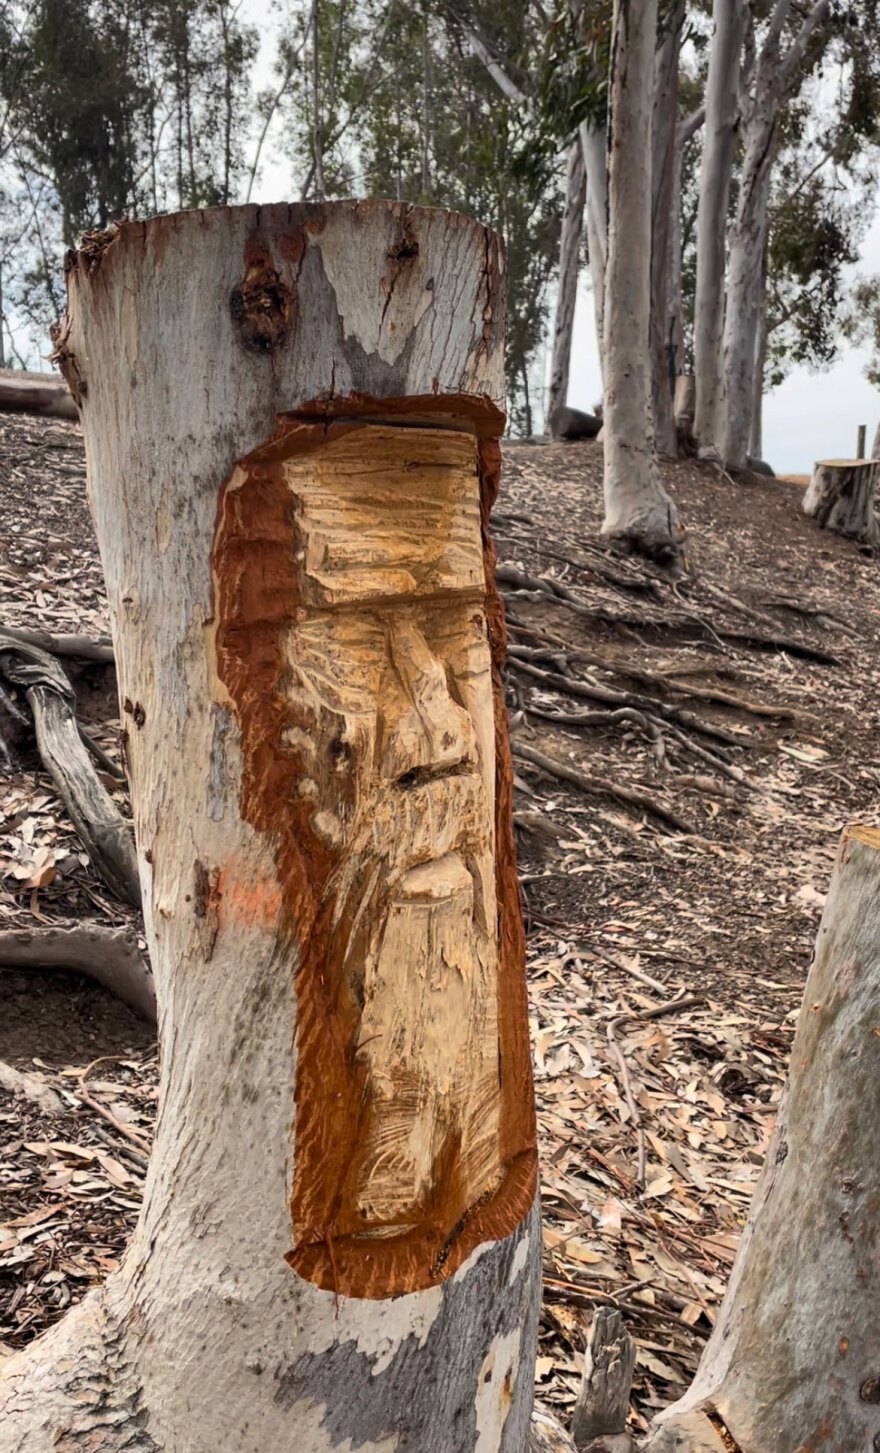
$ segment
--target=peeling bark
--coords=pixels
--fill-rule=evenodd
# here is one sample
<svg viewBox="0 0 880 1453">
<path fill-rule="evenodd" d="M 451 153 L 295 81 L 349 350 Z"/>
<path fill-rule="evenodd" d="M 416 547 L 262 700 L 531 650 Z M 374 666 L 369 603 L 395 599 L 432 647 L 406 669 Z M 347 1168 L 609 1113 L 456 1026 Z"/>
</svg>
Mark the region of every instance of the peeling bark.
<svg viewBox="0 0 880 1453">
<path fill-rule="evenodd" d="M 811 1449 L 868 1450 L 880 1445 L 880 1337 L 876 1313 L 878 1278 L 876 1251 L 880 1197 L 876 1129 L 880 1112 L 880 1043 L 876 1025 L 880 972 L 880 830 L 861 826 L 845 829 L 820 928 L 791 1055 L 788 1087 L 724 1302 L 691 1389 L 681 1401 L 658 1416 L 649 1453 L 687 1453 L 735 1445 L 743 1453 L 786 1453 Z"/>
<path fill-rule="evenodd" d="M 651 135 L 654 53 L 657 13 L 657 0 L 619 0 L 615 3 L 610 82 L 609 248 L 606 284 L 605 348 L 604 477 L 605 515 L 602 532 L 629 548 L 664 561 L 678 557 L 679 530 L 676 509 L 662 486 L 654 450 L 650 400 L 650 371 L 644 364 L 650 353 L 651 198 Z"/>
<path fill-rule="evenodd" d="M 83 418 L 92 497 L 109 596 L 121 695 L 134 705 L 128 750 L 147 932 L 160 1005 L 160 1117 L 141 1218 L 123 1268 L 40 1343 L 0 1371 L 3 1453 L 81 1448 L 126 1453 L 294 1453 L 521 1453 L 528 1435 L 540 1284 L 540 1236 L 523 956 L 511 828 L 511 773 L 500 674 L 505 639 L 487 520 L 497 487 L 502 398 L 504 255 L 494 234 L 457 214 L 372 202 L 220 209 L 121 225 L 95 262 L 81 252 L 70 274 L 64 362 L 84 377 Z"/>
</svg>

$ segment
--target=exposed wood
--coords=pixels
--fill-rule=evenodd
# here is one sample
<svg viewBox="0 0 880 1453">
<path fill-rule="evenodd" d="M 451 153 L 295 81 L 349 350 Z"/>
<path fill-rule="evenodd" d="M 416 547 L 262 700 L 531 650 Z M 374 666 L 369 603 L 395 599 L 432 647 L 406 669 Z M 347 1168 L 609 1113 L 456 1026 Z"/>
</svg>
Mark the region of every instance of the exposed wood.
<svg viewBox="0 0 880 1453">
<path fill-rule="evenodd" d="M 0 670 L 14 684 L 23 689 L 33 715 L 38 749 L 45 767 L 52 778 L 75 827 L 100 876 L 115 895 L 139 908 L 141 899 L 137 863 L 131 831 L 93 769 L 76 720 L 73 689 L 58 662 L 38 647 L 26 645 L 0 630 Z"/>
<path fill-rule="evenodd" d="M 18 1069 L 0 1060 L 0 1088 L 10 1094 L 22 1096 L 34 1103 L 45 1113 L 51 1115 L 63 1115 L 67 1108 L 59 1095 L 46 1082 L 44 1077 Z"/>
<path fill-rule="evenodd" d="M 65 371 L 81 384 L 89 482 L 114 627 L 120 699 L 130 703 L 127 757 L 160 1022 L 160 1114 L 142 1213 L 123 1265 L 48 1334 L 0 1369 L 4 1453 L 57 1453 L 57 1439 L 184 1449 L 197 1437 L 213 1453 L 296 1447 L 298 1453 L 407 1447 L 439 1453 L 504 1453 L 527 1445 L 540 1294 L 541 1246 L 524 964 L 511 823 L 512 775 L 501 684 L 504 632 L 488 534 L 503 425 L 504 264 L 500 239 L 468 218 L 438 210 L 374 201 L 210 209 L 117 226 L 87 242 L 68 273 L 68 313 L 56 343 Z M 180 387 L 209 368 L 209 388 Z M 193 1348 L 211 1347 L 193 1377 Z"/>
<path fill-rule="evenodd" d="M 816 462 L 803 502 L 804 512 L 822 527 L 865 544 L 874 545 L 878 539 L 878 527 L 875 511 L 878 481 L 880 477 L 880 461 L 832 460 Z"/>
<path fill-rule="evenodd" d="M 573 1416 L 572 1431 L 578 1450 L 587 1450 L 600 1438 L 606 1442 L 609 1437 L 624 1435 L 636 1356 L 636 1347 L 623 1322 L 620 1312 L 601 1307 L 595 1314 L 591 1327 L 582 1381 Z M 624 1453 L 624 1446 L 621 1440 L 619 1453 Z"/>
<path fill-rule="evenodd" d="M 65 969 L 82 973 L 92 978 L 144 1017 L 155 1022 L 156 1006 L 152 976 L 133 933 L 122 929 L 108 929 L 101 925 L 82 925 L 72 928 L 49 928 L 41 930 L 0 930 L 0 967 L 23 969 Z"/>
<path fill-rule="evenodd" d="M 859 424 L 857 431 L 857 439 L 856 460 L 864 460 L 866 456 L 865 452 L 867 428 L 866 424 Z"/>
<path fill-rule="evenodd" d="M 67 385 L 60 374 L 44 374 L 13 370 L 0 369 L 0 412 L 20 412 L 77 420 L 79 416 L 77 407 Z"/>
<path fill-rule="evenodd" d="M 872 446 L 871 457 L 872 460 L 876 460 L 880 459 L 880 423 L 878 423 L 875 433 Z"/>
<path fill-rule="evenodd" d="M 878 1225 L 876 1128 L 880 1114 L 880 1077 L 877 1073 L 877 1004 L 880 991 L 880 920 L 875 909 L 880 891 L 880 829 L 858 825 L 844 830 L 791 1053 L 788 1087 L 721 1311 L 692 1386 L 681 1401 L 659 1415 L 650 1453 L 689 1453 L 704 1446 L 710 1419 L 742 1453 L 819 1446 L 830 1437 L 840 1449 L 872 1448 L 878 1436 L 877 1368 L 880 1364 L 875 1247 Z"/>
</svg>

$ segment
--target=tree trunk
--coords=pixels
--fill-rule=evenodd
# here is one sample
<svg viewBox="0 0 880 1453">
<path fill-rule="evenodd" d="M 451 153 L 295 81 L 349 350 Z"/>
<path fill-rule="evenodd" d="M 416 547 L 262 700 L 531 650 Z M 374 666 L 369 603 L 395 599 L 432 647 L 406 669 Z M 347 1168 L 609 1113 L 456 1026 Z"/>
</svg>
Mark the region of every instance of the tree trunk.
<svg viewBox="0 0 880 1453">
<path fill-rule="evenodd" d="M 762 268 L 758 309 L 758 320 L 752 386 L 752 402 L 750 436 L 748 453 L 751 458 L 760 460 L 763 455 L 763 404 L 768 342 L 768 323 L 766 309 L 766 291 L 765 264 Z"/>
<path fill-rule="evenodd" d="M 849 538 L 873 545 L 878 541 L 878 526 L 874 511 L 878 482 L 880 478 L 880 463 L 873 461 L 823 461 L 816 464 L 803 501 L 803 511 L 821 526 Z"/>
<path fill-rule="evenodd" d="M 654 52 L 658 0 L 615 0 L 610 82 L 609 246 L 606 283 L 604 448 L 605 534 L 642 554 L 666 560 L 677 557 L 679 532 L 676 509 L 661 486 L 652 433 L 647 360 L 650 356 L 651 205 L 651 135 Z"/>
<path fill-rule="evenodd" d="M 63 378 L 56 374 L 41 374 L 12 370 L 1 370 L 0 375 L 0 412 L 22 412 L 74 420 L 78 419 L 77 407 Z"/>
<path fill-rule="evenodd" d="M 586 176 L 582 149 L 579 139 L 569 148 L 566 181 L 566 198 L 560 240 L 558 298 L 555 318 L 551 374 L 548 395 L 548 429 L 553 438 L 560 438 L 560 423 L 567 401 L 577 290 L 586 188 Z"/>
<path fill-rule="evenodd" d="M 694 451 L 694 425 L 696 390 L 695 376 L 688 374 L 681 374 L 676 378 L 674 397 L 674 417 L 679 453 L 687 455 Z"/>
<path fill-rule="evenodd" d="M 676 234 L 675 218 L 680 208 L 680 170 L 676 164 L 678 84 L 679 60 L 685 12 L 684 0 L 676 0 L 664 23 L 664 37 L 655 57 L 652 146 L 651 349 L 652 405 L 655 448 L 660 455 L 677 457 L 677 440 L 673 411 L 673 394 L 675 379 L 675 318 L 670 290 L 673 269 L 672 251 Z"/>
<path fill-rule="evenodd" d="M 605 336 L 604 329 L 608 243 L 608 170 L 606 129 L 583 122 L 579 129 L 586 171 L 586 217 L 588 256 L 593 297 L 598 356 L 601 376 L 605 379 Z"/>
<path fill-rule="evenodd" d="M 753 405 L 753 386 L 759 319 L 763 294 L 762 277 L 767 231 L 767 213 L 772 166 L 774 158 L 778 99 L 770 90 L 759 95 L 747 131 L 745 152 L 735 221 L 731 232 L 728 294 L 724 328 L 723 369 L 723 395 L 718 445 L 723 460 L 730 468 L 747 469 Z"/>
<path fill-rule="evenodd" d="M 122 1269 L 0 1374 L 3 1453 L 159 1453 L 351 1453 L 522 1452 L 529 1432 L 541 1254 L 523 953 L 511 830 L 511 771 L 500 672 L 505 636 L 486 527 L 497 484 L 501 415 L 504 259 L 496 235 L 460 215 L 380 201 L 216 209 L 117 225 L 111 239 L 87 239 L 68 275 L 68 313 L 56 347 L 70 377 L 86 376 L 83 413 L 91 492 L 112 614 L 121 695 L 135 705 L 128 749 L 147 932 L 160 1009 L 160 1115 L 141 1216 Z"/>
<path fill-rule="evenodd" d="M 877 1005 L 880 994 L 880 830 L 853 826 L 844 832 L 820 929 L 791 1056 L 789 1085 L 724 1302 L 692 1387 L 681 1401 L 659 1416 L 649 1453 L 691 1453 L 699 1447 L 736 1447 L 743 1453 L 783 1453 L 822 1448 L 848 1453 L 880 1447 L 880 1328 L 876 1310 L 880 1279 L 876 1255 L 880 1185 L 876 1131 L 880 1112 L 880 1086 Z"/>
<path fill-rule="evenodd" d="M 709 54 L 704 142 L 700 171 L 697 223 L 697 252 L 694 333 L 695 374 L 697 382 L 695 431 L 699 445 L 709 447 L 718 441 L 724 313 L 725 245 L 737 115 L 737 85 L 740 56 L 746 28 L 747 7 L 743 0 L 713 0 L 714 31 Z"/>
</svg>

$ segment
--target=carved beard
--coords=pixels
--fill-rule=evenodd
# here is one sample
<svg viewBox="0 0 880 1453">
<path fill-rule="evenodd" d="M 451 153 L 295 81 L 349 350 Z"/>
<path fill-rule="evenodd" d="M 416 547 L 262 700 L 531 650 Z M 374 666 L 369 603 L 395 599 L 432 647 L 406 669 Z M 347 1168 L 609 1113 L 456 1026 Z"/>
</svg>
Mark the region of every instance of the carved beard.
<svg viewBox="0 0 880 1453">
<path fill-rule="evenodd" d="M 462 1215 L 468 1208 L 468 1186 L 479 1184 L 481 1196 L 497 1184 L 499 1076 L 494 861 L 489 803 L 484 781 L 475 769 L 463 768 L 413 784 L 388 786 L 373 803 L 369 823 L 354 833 L 339 869 L 331 957 L 342 966 L 340 990 L 359 1012 L 351 1051 L 364 1076 L 365 1129 L 356 1164 L 350 1168 L 346 1201 L 356 1217 L 353 1226 L 336 1226 L 337 1234 L 390 1235 L 403 1233 L 427 1215 L 426 1197 L 448 1169 L 459 1177 L 467 1166 L 466 1184 L 461 1187 Z"/>
</svg>

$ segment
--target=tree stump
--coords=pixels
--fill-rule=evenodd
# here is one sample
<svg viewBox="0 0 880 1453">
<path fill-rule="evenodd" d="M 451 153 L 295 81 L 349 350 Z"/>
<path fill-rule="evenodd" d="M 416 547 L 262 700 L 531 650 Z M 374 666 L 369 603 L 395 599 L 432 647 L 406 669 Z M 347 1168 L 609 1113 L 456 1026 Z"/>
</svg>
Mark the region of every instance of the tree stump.
<svg viewBox="0 0 880 1453">
<path fill-rule="evenodd" d="M 693 455 L 696 451 L 696 441 L 694 435 L 694 428 L 696 401 L 696 380 L 693 374 L 681 374 L 675 378 L 673 413 L 679 452 L 683 456 Z"/>
<path fill-rule="evenodd" d="M 880 478 L 880 461 L 834 460 L 817 462 L 803 501 L 803 511 L 821 526 L 848 538 L 872 545 L 877 543 L 878 528 L 874 510 L 877 485 Z"/>
<path fill-rule="evenodd" d="M 130 702 L 128 751 L 145 920 L 156 984 L 161 1038 L 160 1115 L 142 1213 L 122 1269 L 0 1374 L 2 1453 L 47 1453 L 87 1445 L 105 1452 L 249 1453 L 411 1449 L 413 1453 L 520 1453 L 527 1443 L 542 1268 L 524 964 L 511 826 L 511 770 L 501 679 L 505 637 L 487 521 L 498 484 L 503 397 L 503 251 L 493 232 L 457 214 L 373 201 L 211 209 L 119 225 L 85 239 L 68 272 L 68 311 L 56 349 L 81 404 L 93 505 L 111 609 L 121 700 Z"/>
<path fill-rule="evenodd" d="M 722 1308 L 691 1389 L 681 1401 L 660 1415 L 647 1449 L 652 1453 L 690 1453 L 707 1446 L 734 1446 L 744 1453 L 784 1453 L 824 1447 L 848 1450 L 880 1448 L 880 1324 L 876 1315 L 880 1280 L 876 1249 L 880 1223 L 880 1159 L 876 1138 L 880 1116 L 880 912 L 880 829 L 857 826 L 844 831 L 820 928 L 791 1055 L 789 1084 Z"/>
</svg>

